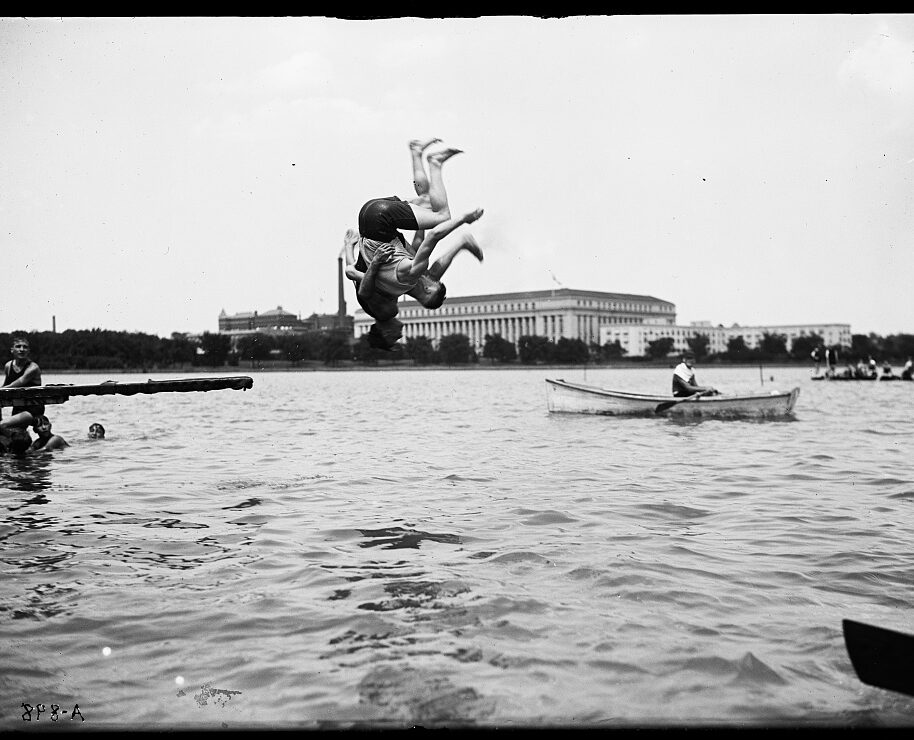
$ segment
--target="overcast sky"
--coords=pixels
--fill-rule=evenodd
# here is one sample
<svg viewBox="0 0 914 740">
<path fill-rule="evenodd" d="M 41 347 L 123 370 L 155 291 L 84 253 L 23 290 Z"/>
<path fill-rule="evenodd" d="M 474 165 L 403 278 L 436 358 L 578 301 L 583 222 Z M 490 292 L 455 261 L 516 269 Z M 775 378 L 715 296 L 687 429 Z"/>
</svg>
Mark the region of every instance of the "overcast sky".
<svg viewBox="0 0 914 740">
<path fill-rule="evenodd" d="M 217 331 L 218 314 L 282 308 L 302 316 L 338 310 L 337 261 L 344 232 L 370 197 L 413 194 L 407 141 L 432 136 L 464 151 L 444 165 L 452 212 L 484 207 L 483 219 L 469 227 L 485 251 L 484 264 L 460 254 L 445 279 L 450 296 L 568 287 L 648 295 L 676 303 L 678 324 L 707 320 L 717 324 L 850 323 L 853 333 L 914 333 L 914 15 L 636 16 L 545 19 L 517 16 L 468 19 L 164 18 L 0 19 L 0 331 L 67 329 L 99 328 L 154 333 Z M 345 296 L 350 315 L 358 306 L 348 281 Z"/>
</svg>

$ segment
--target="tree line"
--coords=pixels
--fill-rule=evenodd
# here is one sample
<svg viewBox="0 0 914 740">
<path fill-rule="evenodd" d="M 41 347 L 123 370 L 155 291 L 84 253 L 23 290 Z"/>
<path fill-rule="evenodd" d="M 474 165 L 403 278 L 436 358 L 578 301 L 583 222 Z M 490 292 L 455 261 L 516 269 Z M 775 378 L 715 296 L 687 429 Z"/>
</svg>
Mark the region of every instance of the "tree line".
<svg viewBox="0 0 914 740">
<path fill-rule="evenodd" d="M 441 337 L 436 348 L 426 336 L 406 338 L 397 351 L 387 352 L 370 347 L 365 335 L 355 341 L 347 330 L 327 330 L 291 335 L 252 334 L 239 338 L 234 346 L 227 334 L 205 332 L 198 340 L 180 332 L 165 338 L 143 333 L 94 329 L 57 332 L 21 332 L 0 333 L 0 345 L 10 349 L 13 337 L 24 336 L 30 341 L 32 358 L 46 370 L 177 370 L 190 367 L 258 367 L 267 362 L 280 362 L 292 367 L 315 362 L 330 366 L 351 362 L 367 365 L 405 361 L 418 365 L 483 363 L 504 365 L 571 364 L 604 364 L 622 361 L 636 362 L 673 360 L 674 340 L 669 336 L 650 341 L 644 355 L 629 357 L 618 341 L 602 345 L 564 337 L 554 341 L 538 334 L 521 336 L 516 344 L 496 334 L 486 334 L 481 352 L 475 351 L 467 335 L 457 333 Z M 725 352 L 710 353 L 708 335 L 697 333 L 685 341 L 701 361 L 736 363 L 810 362 L 812 350 L 825 346 L 822 337 L 814 333 L 795 338 L 788 352 L 786 335 L 765 332 L 757 347 L 748 347 L 741 336 L 730 338 Z M 831 345 L 841 363 L 868 359 L 899 364 L 914 355 L 914 333 L 884 336 L 853 334 L 850 348 Z"/>
</svg>

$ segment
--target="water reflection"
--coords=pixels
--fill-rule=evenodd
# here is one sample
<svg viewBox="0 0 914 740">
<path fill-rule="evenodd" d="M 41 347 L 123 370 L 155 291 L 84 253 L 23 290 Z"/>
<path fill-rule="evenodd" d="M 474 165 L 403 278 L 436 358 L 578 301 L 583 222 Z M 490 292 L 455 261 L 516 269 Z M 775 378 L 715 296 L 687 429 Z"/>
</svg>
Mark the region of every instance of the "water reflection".
<svg viewBox="0 0 914 740">
<path fill-rule="evenodd" d="M 0 488 L 11 491 L 21 491 L 30 492 L 47 490 L 53 486 L 50 476 L 53 460 L 49 455 L 18 457 L 6 455 L 0 458 Z"/>
</svg>

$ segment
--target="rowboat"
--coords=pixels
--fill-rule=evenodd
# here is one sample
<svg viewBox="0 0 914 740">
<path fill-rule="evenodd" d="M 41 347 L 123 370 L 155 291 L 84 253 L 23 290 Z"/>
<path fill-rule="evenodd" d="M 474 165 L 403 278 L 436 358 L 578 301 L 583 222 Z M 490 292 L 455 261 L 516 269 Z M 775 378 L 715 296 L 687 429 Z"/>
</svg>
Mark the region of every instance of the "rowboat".
<svg viewBox="0 0 914 740">
<path fill-rule="evenodd" d="M 98 384 L 52 384 L 40 386 L 7 388 L 0 388 L 0 407 L 13 406 L 24 406 L 36 404 L 57 404 L 67 402 L 71 396 L 104 395 L 123 395 L 127 396 L 165 392 L 194 392 L 224 389 L 246 390 L 252 387 L 254 381 L 248 376 L 230 376 L 228 377 L 207 377 L 184 379 L 150 380 L 143 382 L 126 382 L 108 381 Z"/>
<path fill-rule="evenodd" d="M 769 394 L 694 396 L 684 398 L 619 391 L 568 382 L 562 379 L 547 379 L 547 404 L 549 412 L 636 416 L 657 416 L 727 418 L 772 418 L 788 416 L 792 413 L 799 394 L 799 386 L 787 392 L 774 391 Z"/>
</svg>

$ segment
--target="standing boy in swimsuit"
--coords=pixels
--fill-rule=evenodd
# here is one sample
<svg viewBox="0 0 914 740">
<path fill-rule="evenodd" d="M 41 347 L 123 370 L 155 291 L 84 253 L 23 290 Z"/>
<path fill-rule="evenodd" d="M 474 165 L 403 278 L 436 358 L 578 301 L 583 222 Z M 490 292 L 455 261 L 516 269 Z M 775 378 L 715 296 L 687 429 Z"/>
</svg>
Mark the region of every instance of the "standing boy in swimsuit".
<svg viewBox="0 0 914 740">
<path fill-rule="evenodd" d="M 13 359 L 6 363 L 3 387 L 9 388 L 38 386 L 42 384 L 40 367 L 30 357 L 30 346 L 28 340 L 23 337 L 13 337 L 11 352 Z M 0 420 L 0 428 L 25 427 L 34 424 L 36 417 L 44 413 L 45 408 L 44 404 L 36 403 L 27 405 L 13 407 L 9 419 Z"/>
</svg>

